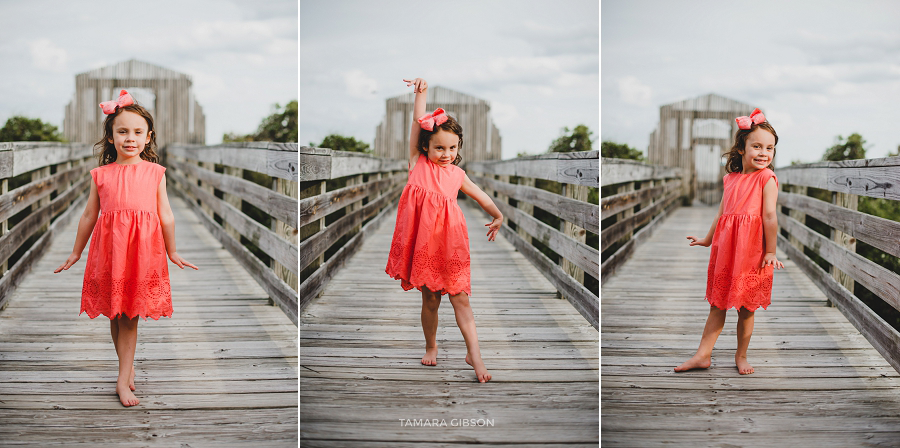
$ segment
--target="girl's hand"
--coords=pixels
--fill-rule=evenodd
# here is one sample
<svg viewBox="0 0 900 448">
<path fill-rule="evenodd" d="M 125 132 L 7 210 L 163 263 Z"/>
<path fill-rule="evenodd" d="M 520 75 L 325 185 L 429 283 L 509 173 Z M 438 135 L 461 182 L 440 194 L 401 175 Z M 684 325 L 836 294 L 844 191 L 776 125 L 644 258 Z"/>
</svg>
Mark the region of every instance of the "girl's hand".
<svg viewBox="0 0 900 448">
<path fill-rule="evenodd" d="M 414 93 L 425 93 L 427 90 L 427 83 L 424 79 L 420 78 L 416 78 L 412 80 L 403 79 L 403 81 L 407 83 L 407 86 L 415 85 Z"/>
<path fill-rule="evenodd" d="M 500 228 L 502 224 L 503 218 L 502 216 L 494 219 L 491 223 L 485 224 L 485 226 L 489 226 L 489 230 L 487 234 L 488 238 L 488 241 L 494 241 L 496 235 Z"/>
<path fill-rule="evenodd" d="M 186 266 L 193 268 L 195 270 L 200 270 L 198 268 L 183 258 L 175 252 L 174 252 L 169 255 L 170 260 L 180 268 L 182 269 Z"/>
<path fill-rule="evenodd" d="M 770 265 L 777 269 L 783 269 L 784 267 L 783 263 L 777 260 L 775 253 L 766 253 L 763 259 L 762 266 L 761 264 L 760 269 L 763 269 Z"/>
<path fill-rule="evenodd" d="M 698 245 L 701 246 L 708 247 L 711 245 L 711 241 L 710 241 L 705 238 L 701 239 L 697 239 L 696 237 L 692 236 L 687 236 L 687 239 L 691 239 L 690 246 L 694 246 Z"/>
<path fill-rule="evenodd" d="M 58 273 L 63 270 L 67 270 L 73 265 L 80 259 L 80 254 L 72 253 L 64 263 L 53 272 Z"/>
</svg>

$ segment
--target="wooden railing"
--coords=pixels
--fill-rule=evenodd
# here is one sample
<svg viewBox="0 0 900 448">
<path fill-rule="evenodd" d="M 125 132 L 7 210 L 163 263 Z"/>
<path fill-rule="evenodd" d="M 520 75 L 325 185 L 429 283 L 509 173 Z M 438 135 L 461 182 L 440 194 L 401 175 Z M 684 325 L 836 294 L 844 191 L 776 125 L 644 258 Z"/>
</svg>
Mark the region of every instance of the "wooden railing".
<svg viewBox="0 0 900 448">
<path fill-rule="evenodd" d="M 857 283 L 895 309 L 900 311 L 900 275 L 856 253 L 857 240 L 881 251 L 891 257 L 900 257 L 900 223 L 858 211 L 857 206 L 861 197 L 876 198 L 893 202 L 900 200 L 900 156 L 880 159 L 869 159 L 796 165 L 775 170 L 781 187 L 778 197 L 779 211 L 778 220 L 781 231 L 789 236 L 778 235 L 778 245 L 817 285 L 829 299 L 896 370 L 900 373 L 900 334 L 854 294 L 854 284 Z M 806 217 L 811 217 L 830 228 L 831 238 L 808 227 Z M 804 248 L 832 266 L 829 273 L 803 252 Z M 820 200 L 811 194 L 831 201 Z M 789 210 L 787 215 L 782 212 L 784 208 Z"/>
<path fill-rule="evenodd" d="M 80 215 L 90 184 L 89 169 L 96 167 L 96 161 L 92 159 L 92 147 L 87 144 L 37 143 L 31 142 L 0 143 L 0 239 L 0 309 L 4 308 L 17 284 L 47 249 L 53 236 L 73 218 Z"/>
<path fill-rule="evenodd" d="M 604 222 L 604 227 L 601 233 L 601 250 L 603 254 L 601 269 L 601 283 L 606 281 L 632 254 L 636 246 L 649 238 L 663 219 L 681 203 L 682 189 L 681 168 L 646 164 L 630 160 L 603 158 L 601 162 L 601 181 L 604 190 L 611 190 L 615 193 L 605 195 L 601 200 L 601 218 Z"/>
<path fill-rule="evenodd" d="M 307 147 L 300 147 L 300 170 L 301 192 L 299 206 L 301 284 L 299 292 L 301 310 L 324 289 L 328 282 L 350 257 L 357 252 L 363 242 L 381 223 L 384 217 L 393 210 L 394 201 L 400 194 L 408 176 L 408 162 L 404 160 L 383 159 L 359 153 Z"/>
<path fill-rule="evenodd" d="M 214 146 L 170 144 L 164 150 L 167 179 L 174 184 L 174 190 L 183 196 L 200 218 L 203 224 L 254 278 L 273 300 L 296 325 L 298 321 L 297 266 L 297 187 L 297 143 L 250 142 L 246 143 L 231 143 Z"/>
<path fill-rule="evenodd" d="M 596 236 L 599 232 L 598 206 L 588 202 L 591 187 L 596 190 L 599 184 L 598 151 L 547 154 L 500 161 L 467 162 L 466 168 L 469 178 L 489 194 L 505 217 L 500 233 L 521 253 L 536 266 L 569 302 L 597 329 L 599 322 L 599 294 L 585 286 L 595 284 L 597 288 L 599 250 L 587 243 L 587 231 Z M 555 228 L 536 218 L 535 207 L 560 220 L 560 229 Z M 536 243 L 558 255 L 559 264 L 545 255 Z M 548 188 L 537 188 L 539 183 Z"/>
</svg>

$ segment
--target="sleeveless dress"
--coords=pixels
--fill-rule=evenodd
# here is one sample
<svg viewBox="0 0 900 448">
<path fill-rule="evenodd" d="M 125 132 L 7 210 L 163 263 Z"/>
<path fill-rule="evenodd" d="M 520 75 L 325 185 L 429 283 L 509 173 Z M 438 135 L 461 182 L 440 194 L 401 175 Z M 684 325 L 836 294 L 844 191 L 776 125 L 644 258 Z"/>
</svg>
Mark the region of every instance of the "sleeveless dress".
<svg viewBox="0 0 900 448">
<path fill-rule="evenodd" d="M 408 290 L 414 287 L 420 290 L 425 286 L 432 291 L 453 295 L 465 292 L 471 296 L 470 263 L 468 232 L 464 215 L 458 205 L 456 197 L 465 177 L 465 171 L 455 165 L 441 166 L 433 163 L 424 155 L 420 154 L 399 200 L 396 221 L 390 253 L 385 271 L 392 278 L 400 280 L 403 289 Z"/>
<path fill-rule="evenodd" d="M 744 308 L 753 312 L 759 307 L 765 309 L 770 305 L 774 266 L 759 269 L 765 254 L 764 232 L 762 218 L 762 196 L 763 188 L 770 178 L 774 178 L 777 186 L 777 178 L 772 170 L 767 168 L 747 174 L 729 173 L 724 178 L 723 213 L 717 224 L 711 248 L 707 283 L 706 298 L 711 305 L 723 310 Z"/>
<path fill-rule="evenodd" d="M 100 213 L 91 236 L 82 292 L 81 313 L 86 311 L 91 320 L 102 313 L 111 319 L 122 313 L 129 318 L 139 317 L 148 318 L 170 317 L 173 313 L 167 262 L 167 254 L 157 211 L 157 198 L 158 186 L 166 169 L 160 165 L 143 160 L 134 165 L 120 165 L 115 162 L 90 170 L 99 195 Z"/>
</svg>

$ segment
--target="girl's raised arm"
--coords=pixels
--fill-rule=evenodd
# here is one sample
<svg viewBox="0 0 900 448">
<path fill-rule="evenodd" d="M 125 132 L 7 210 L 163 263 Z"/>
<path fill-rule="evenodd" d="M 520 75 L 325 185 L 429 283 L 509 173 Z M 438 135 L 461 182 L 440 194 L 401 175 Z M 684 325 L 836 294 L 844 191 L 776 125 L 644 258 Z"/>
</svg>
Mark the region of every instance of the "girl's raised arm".
<svg viewBox="0 0 900 448">
<path fill-rule="evenodd" d="M 427 82 L 421 78 L 416 78 L 412 80 L 403 80 L 409 86 L 414 86 L 414 91 L 416 94 L 414 104 L 414 108 L 409 143 L 409 169 L 411 172 L 418 158 L 419 154 L 417 146 L 420 132 L 420 127 L 417 119 L 425 115 L 427 92 Z"/>
</svg>

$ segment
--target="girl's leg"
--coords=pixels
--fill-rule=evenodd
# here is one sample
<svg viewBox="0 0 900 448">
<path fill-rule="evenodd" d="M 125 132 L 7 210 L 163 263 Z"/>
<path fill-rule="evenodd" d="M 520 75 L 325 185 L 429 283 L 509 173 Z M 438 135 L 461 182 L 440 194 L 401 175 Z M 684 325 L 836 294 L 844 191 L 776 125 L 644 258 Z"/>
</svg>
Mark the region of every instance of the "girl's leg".
<svg viewBox="0 0 900 448">
<path fill-rule="evenodd" d="M 117 357 L 121 357 L 119 348 L 118 343 L 118 318 L 113 318 L 115 319 L 110 319 L 110 325 L 112 340 L 114 344 L 117 356 Z M 129 383 L 129 388 L 133 391 L 135 390 L 134 381 L 135 374 L 133 365 L 132 367 Z"/>
<path fill-rule="evenodd" d="M 676 372 L 680 372 L 695 369 L 704 369 L 709 367 L 711 363 L 711 355 L 714 345 L 724 326 L 727 311 L 710 306 L 710 312 L 706 323 L 698 350 L 693 357 L 674 369 Z"/>
<path fill-rule="evenodd" d="M 481 355 L 477 338 L 477 334 L 473 311 L 470 306 L 468 295 L 464 292 L 459 294 L 450 296 L 450 301 L 453 306 L 457 323 L 464 338 L 467 348 L 466 362 L 475 369 L 476 376 L 479 382 L 486 382 L 490 380 L 491 376 L 484 365 Z"/>
<path fill-rule="evenodd" d="M 130 319 L 121 314 L 116 320 L 118 321 L 118 340 L 116 344 L 119 356 L 119 373 L 117 382 L 116 391 L 120 398 L 121 403 L 125 406 L 132 406 L 136 405 L 140 402 L 131 391 L 128 383 L 132 373 L 136 346 L 138 322 L 138 317 Z"/>
<path fill-rule="evenodd" d="M 754 373 L 754 368 L 747 362 L 747 352 L 753 329 L 755 312 L 750 311 L 742 307 L 739 311 L 739 317 L 737 325 L 737 349 L 735 353 L 735 362 L 740 374 L 750 374 Z"/>
<path fill-rule="evenodd" d="M 441 299 L 440 294 L 431 291 L 423 285 L 422 288 L 422 300 L 421 321 L 426 343 L 426 352 L 421 361 L 422 365 L 436 366 L 437 347 L 436 342 L 436 334 L 438 323 L 438 311 Z"/>
</svg>

